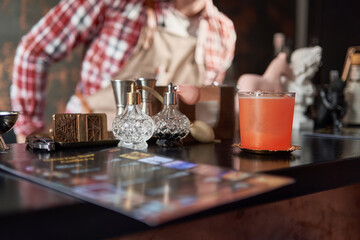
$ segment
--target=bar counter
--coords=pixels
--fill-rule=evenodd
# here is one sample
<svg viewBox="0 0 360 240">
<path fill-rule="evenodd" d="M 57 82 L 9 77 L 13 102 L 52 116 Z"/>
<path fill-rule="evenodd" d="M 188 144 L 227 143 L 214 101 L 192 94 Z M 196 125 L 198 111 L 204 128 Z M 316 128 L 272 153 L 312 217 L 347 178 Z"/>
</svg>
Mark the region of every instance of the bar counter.
<svg viewBox="0 0 360 240">
<path fill-rule="evenodd" d="M 127 239 L 323 239 L 360 239 L 359 225 L 360 221 L 360 139 L 319 137 L 294 131 L 292 144 L 301 146 L 302 150 L 298 150 L 286 155 L 259 155 L 244 152 L 231 145 L 237 140 L 224 140 L 219 143 L 202 144 L 196 143 L 187 144 L 182 148 L 159 148 L 154 144 L 150 144 L 148 152 L 181 159 L 188 162 L 203 163 L 224 167 L 246 172 L 256 172 L 293 178 L 295 182 L 287 186 L 253 197 L 206 210 L 156 227 L 152 227 L 119 213 L 77 199 L 25 180 L 4 171 L 0 171 L 0 239 L 22 239 L 26 238 L 47 239 L 102 239 L 106 238 Z M 0 161 L 9 161 L 27 151 L 25 144 L 10 144 L 10 151 L 0 155 Z M 83 148 L 70 151 L 81 152 L 94 151 L 94 149 Z"/>
</svg>

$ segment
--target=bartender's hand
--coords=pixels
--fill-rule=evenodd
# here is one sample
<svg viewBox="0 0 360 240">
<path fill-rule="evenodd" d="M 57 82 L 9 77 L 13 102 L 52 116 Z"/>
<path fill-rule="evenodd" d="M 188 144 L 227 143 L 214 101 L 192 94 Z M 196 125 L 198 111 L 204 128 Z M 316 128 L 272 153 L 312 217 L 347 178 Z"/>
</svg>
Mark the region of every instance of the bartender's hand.
<svg viewBox="0 0 360 240">
<path fill-rule="evenodd" d="M 25 143 L 26 138 L 27 136 L 20 134 L 16 134 L 16 137 L 17 143 Z"/>
</svg>

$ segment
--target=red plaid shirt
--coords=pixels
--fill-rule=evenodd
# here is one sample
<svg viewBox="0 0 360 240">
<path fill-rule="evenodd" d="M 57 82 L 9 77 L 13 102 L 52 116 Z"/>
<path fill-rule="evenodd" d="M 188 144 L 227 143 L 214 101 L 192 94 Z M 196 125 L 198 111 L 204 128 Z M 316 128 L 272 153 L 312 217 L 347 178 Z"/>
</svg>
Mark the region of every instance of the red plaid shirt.
<svg viewBox="0 0 360 240">
<path fill-rule="evenodd" d="M 81 79 L 77 87 L 85 95 L 91 95 L 108 84 L 112 78 L 124 66 L 131 55 L 137 43 L 142 26 L 146 23 L 146 12 L 144 1 L 134 0 L 100 0 L 96 1 L 80 0 L 63 0 L 43 17 L 21 41 L 18 47 L 14 61 L 13 80 L 11 94 L 13 109 L 21 112 L 15 129 L 18 134 L 28 135 L 44 127 L 44 112 L 46 101 L 46 76 L 50 63 L 62 59 L 75 47 L 84 42 L 88 47 L 83 59 L 81 73 Z M 233 24 L 231 20 L 221 13 L 213 6 L 212 1 L 208 0 L 206 8 L 201 17 L 205 19 L 208 24 L 207 36 L 203 47 L 206 71 L 205 83 L 210 84 L 215 81 L 222 82 L 226 71 L 232 62 L 236 38 Z M 157 20 L 166 18 L 166 9 L 173 8 L 173 3 L 169 2 L 154 2 Z"/>
</svg>

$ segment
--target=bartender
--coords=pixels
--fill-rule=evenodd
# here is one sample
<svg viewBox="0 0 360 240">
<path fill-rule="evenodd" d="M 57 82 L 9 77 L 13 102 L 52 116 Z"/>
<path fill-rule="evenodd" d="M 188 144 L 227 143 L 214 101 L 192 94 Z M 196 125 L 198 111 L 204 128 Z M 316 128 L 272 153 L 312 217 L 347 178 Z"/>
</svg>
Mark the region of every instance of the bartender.
<svg viewBox="0 0 360 240">
<path fill-rule="evenodd" d="M 98 91 L 109 86 L 112 79 L 126 79 L 140 77 L 156 77 L 159 85 L 164 85 L 171 81 L 177 84 L 210 85 L 223 83 L 225 73 L 231 64 L 234 54 L 236 35 L 232 21 L 217 9 L 210 0 L 176 0 L 172 1 L 134 0 L 102 0 L 94 2 L 82 0 L 62 0 L 53 8 L 21 39 L 15 56 L 11 94 L 13 109 L 22 113 L 19 117 L 15 130 L 18 142 L 24 142 L 26 136 L 43 130 L 46 100 L 47 71 L 53 62 L 61 60 L 78 45 L 85 44 L 86 48 L 82 62 L 81 77 L 74 94 L 70 99 L 66 108 L 66 112 L 81 112 L 82 106 L 87 97 L 95 95 Z"/>
</svg>

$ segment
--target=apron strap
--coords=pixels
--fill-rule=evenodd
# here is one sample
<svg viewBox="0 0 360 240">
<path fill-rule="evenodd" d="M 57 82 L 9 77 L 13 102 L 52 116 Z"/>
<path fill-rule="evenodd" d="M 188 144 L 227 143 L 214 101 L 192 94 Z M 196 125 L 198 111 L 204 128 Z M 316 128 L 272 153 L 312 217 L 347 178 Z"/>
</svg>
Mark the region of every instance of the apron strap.
<svg viewBox="0 0 360 240">
<path fill-rule="evenodd" d="M 146 12 L 147 19 L 146 22 L 146 30 L 144 36 L 144 41 L 142 46 L 146 51 L 150 46 L 151 45 L 153 38 L 155 28 L 156 30 L 157 25 L 156 14 L 155 15 L 154 5 L 154 1 L 152 0 L 145 0 Z"/>
</svg>

